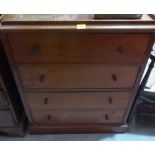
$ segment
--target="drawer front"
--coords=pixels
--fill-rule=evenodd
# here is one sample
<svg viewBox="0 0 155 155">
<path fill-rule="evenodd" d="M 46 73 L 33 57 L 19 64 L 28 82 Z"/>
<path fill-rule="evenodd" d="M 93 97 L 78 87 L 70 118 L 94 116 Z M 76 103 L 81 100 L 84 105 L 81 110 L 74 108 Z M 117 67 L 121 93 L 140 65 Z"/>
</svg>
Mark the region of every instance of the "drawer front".
<svg viewBox="0 0 155 155">
<path fill-rule="evenodd" d="M 131 92 L 51 92 L 49 93 L 26 93 L 26 95 L 27 101 L 32 111 L 33 110 L 82 110 L 95 109 L 114 108 L 126 108 L 128 104 L 131 94 Z"/>
<path fill-rule="evenodd" d="M 112 110 L 91 110 L 75 111 L 32 111 L 32 116 L 34 123 L 41 124 L 53 124 L 57 125 L 64 124 L 95 124 L 112 123 L 121 123 L 125 112 L 125 110 L 121 110 L 113 109 L 115 110 L 110 109 Z"/>
<path fill-rule="evenodd" d="M 6 96 L 5 96 L 3 91 L 0 90 L 0 110 L 4 110 L 9 108 L 9 105 L 7 103 Z"/>
<path fill-rule="evenodd" d="M 40 33 L 32 33 L 29 32 L 25 33 L 9 33 L 8 38 L 10 42 L 11 47 L 13 51 L 14 58 L 17 63 L 112 63 L 140 63 L 142 60 L 147 47 L 150 36 L 149 34 L 114 34 L 92 33 L 82 33 L 78 32 L 74 33 L 69 32 L 65 33 L 61 32 L 57 33 L 56 32 Z"/>
<path fill-rule="evenodd" d="M 77 89 L 82 88 L 114 88 L 132 88 L 134 85 L 135 80 L 137 76 L 139 68 L 134 66 L 109 65 L 98 64 L 90 65 L 86 65 L 75 64 L 69 65 L 65 64 L 67 65 L 19 65 L 18 68 L 19 73 L 25 89 L 68 89 L 73 88 Z"/>
<path fill-rule="evenodd" d="M 8 110 L 0 110 L 0 127 L 7 126 L 11 126 L 15 124 L 15 123 L 12 116 L 11 112 Z"/>
</svg>

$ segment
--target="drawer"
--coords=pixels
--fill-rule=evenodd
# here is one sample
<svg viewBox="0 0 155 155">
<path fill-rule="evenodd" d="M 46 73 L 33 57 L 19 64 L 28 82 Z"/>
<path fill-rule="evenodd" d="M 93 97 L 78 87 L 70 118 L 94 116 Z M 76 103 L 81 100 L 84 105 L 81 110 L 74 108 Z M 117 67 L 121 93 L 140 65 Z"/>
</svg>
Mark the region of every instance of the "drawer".
<svg viewBox="0 0 155 155">
<path fill-rule="evenodd" d="M 110 110 L 84 110 L 76 111 L 78 110 L 68 111 L 32 111 L 32 116 L 34 123 L 41 124 L 51 124 L 55 125 L 68 124 L 89 124 L 94 124 L 111 123 L 121 123 L 125 112 L 125 110 L 112 109 Z"/>
<path fill-rule="evenodd" d="M 32 111 L 33 110 L 82 110 L 95 109 L 114 108 L 126 108 L 129 102 L 130 96 L 131 96 L 131 92 L 127 92 L 123 91 L 124 92 L 60 92 L 40 93 L 27 93 L 25 94 L 27 99 L 27 101 Z"/>
<path fill-rule="evenodd" d="M 0 110 L 0 127 L 7 126 L 13 126 L 15 123 L 12 116 L 11 112 L 8 110 Z"/>
<path fill-rule="evenodd" d="M 6 97 L 3 91 L 0 90 L 0 110 L 4 110 L 9 108 L 9 106 L 7 102 Z"/>
<path fill-rule="evenodd" d="M 45 33 L 47 32 L 41 33 L 28 32 L 24 33 L 9 33 L 8 36 L 13 53 L 15 61 L 18 63 L 140 63 L 142 60 L 148 44 L 150 36 L 149 34 L 114 34 L 94 33 L 70 32 L 64 33 L 66 32 L 51 32 Z"/>
<path fill-rule="evenodd" d="M 62 65 L 18 65 L 18 70 L 25 89 L 69 89 L 73 88 L 77 89 L 84 88 L 117 88 L 132 88 L 136 79 L 138 73 L 138 69 L 140 69 L 136 66 L 129 66 L 115 65 L 93 64 L 92 65 L 86 64 L 71 64 L 73 65 L 68 64 Z"/>
</svg>

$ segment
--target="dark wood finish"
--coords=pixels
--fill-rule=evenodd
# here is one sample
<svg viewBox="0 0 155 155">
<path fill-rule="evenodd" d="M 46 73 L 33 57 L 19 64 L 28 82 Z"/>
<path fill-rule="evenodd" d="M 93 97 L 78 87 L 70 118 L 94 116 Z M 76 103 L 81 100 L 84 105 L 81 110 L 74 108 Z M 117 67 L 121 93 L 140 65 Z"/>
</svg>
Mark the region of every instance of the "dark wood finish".
<svg viewBox="0 0 155 155">
<path fill-rule="evenodd" d="M 63 92 L 39 93 L 26 93 L 27 101 L 27 102 L 32 110 L 76 110 L 76 109 L 80 110 L 95 109 L 114 108 L 123 108 L 125 109 L 128 105 L 128 100 L 130 99 L 131 93 L 132 92 L 125 92 L 121 91 L 123 92 Z"/>
<path fill-rule="evenodd" d="M 117 34 L 89 33 L 78 33 L 80 32 L 73 33 L 67 32 L 69 33 L 53 33 L 49 32 L 47 33 L 8 33 L 8 37 L 12 50 L 14 56 L 14 60 L 18 63 L 139 63 L 143 60 L 143 56 L 146 50 L 150 36 L 149 34 Z M 134 43 L 137 42 L 137 44 Z"/>
<path fill-rule="evenodd" d="M 74 125 L 82 124 L 80 125 L 95 124 L 114 123 L 121 123 L 124 115 L 125 110 L 124 109 L 118 110 L 120 109 L 100 110 L 101 109 L 97 110 L 58 110 L 48 111 L 50 110 L 42 111 L 32 111 L 32 117 L 34 121 L 34 123 L 38 124 L 42 124 L 46 125 L 48 124 L 54 125 L 69 124 Z"/>
<path fill-rule="evenodd" d="M 0 32 L 24 32 L 22 31 L 32 32 L 36 31 L 39 32 L 43 31 L 44 32 L 48 32 L 54 30 L 54 32 L 58 31 L 65 32 L 70 32 L 72 31 L 77 32 L 77 31 L 81 32 L 86 31 L 86 32 L 90 32 L 94 31 L 94 32 L 115 33 L 151 33 L 155 32 L 155 28 L 154 24 L 155 22 L 152 18 L 147 15 L 143 15 L 141 19 L 131 20 L 94 20 L 94 15 L 77 15 L 73 14 L 75 15 L 3 15 L 3 17 L 0 21 L 1 21 Z M 77 25 L 79 25 L 80 24 L 85 24 L 85 28 L 77 29 Z"/>
<path fill-rule="evenodd" d="M 139 86 L 141 77 L 148 57 L 155 38 L 155 21 L 147 15 L 138 20 L 94 20 L 92 15 L 81 16 L 77 15 L 66 16 L 64 15 L 51 16 L 19 15 L 8 15 L 3 17 L 1 21 L 0 32 L 1 39 L 5 47 L 8 59 L 15 77 L 25 109 L 29 119 L 30 125 L 29 129 L 31 133 L 65 133 L 112 132 L 122 132 L 127 130 L 127 126 L 123 126 L 126 122 Z M 104 104 L 103 109 L 101 106 L 101 99 Z M 113 97 L 106 97 L 111 94 Z M 111 113 L 116 111 L 116 115 Z"/>
<path fill-rule="evenodd" d="M 37 126 L 30 126 L 29 129 L 30 133 L 35 134 L 47 134 L 51 133 L 55 134 L 59 134 L 63 133 L 66 134 L 85 133 L 123 133 L 128 131 L 128 127 L 125 123 L 125 125 L 117 124 L 109 124 L 105 125 L 101 124 L 102 125 L 62 125 L 54 126 L 50 125 L 42 126 L 44 125 L 39 126 L 35 127 Z"/>
<path fill-rule="evenodd" d="M 154 23 L 154 22 L 150 16 L 145 14 L 143 14 L 142 18 L 137 20 L 138 19 L 133 20 L 129 19 L 121 20 L 123 19 L 113 20 L 97 20 L 95 19 L 94 21 L 94 15 L 90 14 L 84 14 L 86 15 L 80 14 L 66 14 L 46 15 L 39 15 L 33 14 L 35 15 L 30 14 L 30 15 L 25 14 L 21 15 L 22 14 L 18 15 L 12 14 L 14 15 L 3 15 L 3 16 L 0 21 L 2 25 L 7 25 L 7 27 L 1 27 L 4 31 L 4 29 L 11 30 L 15 30 L 14 27 L 15 29 L 14 25 L 16 26 L 16 30 L 21 30 L 21 25 L 26 25 L 23 27 L 27 28 L 26 27 L 30 30 L 28 26 L 32 24 L 31 29 L 35 27 L 33 27 L 34 25 L 36 26 L 37 24 L 39 29 L 40 25 L 47 25 L 51 27 L 54 25 L 63 25 L 64 28 L 66 24 L 67 25 L 82 24 L 94 25 L 99 24 L 104 24 L 105 25 L 100 25 L 103 30 L 106 23 L 107 24 L 114 24 L 118 27 L 122 24 L 127 24 L 127 28 L 128 26 L 132 26 L 130 24 L 136 24 L 136 25 L 132 25 L 133 27 L 134 29 L 138 25 L 142 25 L 143 29 L 143 33 L 145 28 L 143 27 L 145 23 L 147 26 L 147 32 L 149 29 L 149 25 Z M 107 31 L 107 29 L 109 28 L 105 27 Z M 8 26 L 11 25 L 11 27 Z M 20 25 L 20 27 L 17 26 Z M 76 27 L 77 26 L 73 27 L 76 28 Z M 45 29 L 47 28 L 45 27 L 44 27 Z M 110 26 L 112 25 L 107 25 Z M 67 27 L 70 28 L 72 27 Z M 122 30 L 121 28 L 120 31 Z M 65 23 L 65 25 L 63 24 Z M 116 28 L 115 26 L 114 28 Z M 131 32 L 131 29 L 130 30 Z"/>
<path fill-rule="evenodd" d="M 94 19 L 113 19 L 117 20 L 122 19 L 138 19 L 142 18 L 142 14 L 94 14 Z"/>
<path fill-rule="evenodd" d="M 73 64 L 69 65 L 19 65 L 18 68 L 19 74 L 23 83 L 23 87 L 26 89 L 57 89 L 86 88 L 90 88 L 88 89 L 97 88 L 133 88 L 135 80 L 137 76 L 137 73 L 139 68 L 136 66 L 109 65 L 99 64 L 90 65 L 88 64 Z"/>
<path fill-rule="evenodd" d="M 30 106 L 32 110 L 38 109 L 39 110 L 50 110 L 48 109 L 55 110 L 59 110 L 57 109 L 63 110 L 68 109 L 72 110 L 77 109 L 81 110 L 88 109 L 93 109 L 116 108 L 124 108 L 126 107 L 128 103 L 127 101 L 129 100 L 131 93 L 129 92 L 78 92 L 80 93 L 74 92 L 61 92 L 59 93 L 55 92 L 52 93 L 27 93 L 27 98 L 29 105 Z"/>
</svg>

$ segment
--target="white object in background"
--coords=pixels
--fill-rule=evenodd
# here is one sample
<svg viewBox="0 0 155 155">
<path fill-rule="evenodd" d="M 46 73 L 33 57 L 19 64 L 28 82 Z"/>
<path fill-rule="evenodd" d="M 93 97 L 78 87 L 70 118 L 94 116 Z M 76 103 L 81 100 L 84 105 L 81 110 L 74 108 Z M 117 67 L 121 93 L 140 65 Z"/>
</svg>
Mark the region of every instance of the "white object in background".
<svg viewBox="0 0 155 155">
<path fill-rule="evenodd" d="M 145 89 L 145 91 L 155 92 L 155 66 L 152 70 L 146 85 L 146 87 L 150 88 L 149 89 Z M 142 79 L 143 79 L 144 76 L 146 72 L 151 61 L 150 59 L 149 59 L 146 66 L 145 71 L 144 71 Z M 153 52 L 152 50 L 151 55 L 155 56 L 155 43 L 153 46 Z"/>
<path fill-rule="evenodd" d="M 154 51 L 155 49 L 155 44 L 154 42 L 153 49 Z"/>
<path fill-rule="evenodd" d="M 154 49 L 151 53 L 151 55 L 155 56 L 155 51 Z"/>
</svg>

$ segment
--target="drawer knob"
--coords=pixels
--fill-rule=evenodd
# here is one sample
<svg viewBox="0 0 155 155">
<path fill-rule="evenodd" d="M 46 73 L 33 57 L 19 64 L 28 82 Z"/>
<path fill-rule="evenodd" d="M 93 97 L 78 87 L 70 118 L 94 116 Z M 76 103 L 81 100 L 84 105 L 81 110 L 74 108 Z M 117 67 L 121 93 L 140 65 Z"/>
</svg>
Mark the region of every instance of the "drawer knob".
<svg viewBox="0 0 155 155">
<path fill-rule="evenodd" d="M 112 98 L 110 97 L 108 98 L 109 104 L 112 104 Z"/>
<path fill-rule="evenodd" d="M 121 46 L 119 46 L 116 50 L 118 53 L 123 54 L 125 51 L 125 49 Z"/>
<path fill-rule="evenodd" d="M 40 47 L 38 45 L 34 45 L 31 49 L 32 54 L 36 54 L 40 52 Z"/>
<path fill-rule="evenodd" d="M 105 114 L 105 120 L 109 120 L 109 118 L 108 114 Z"/>
<path fill-rule="evenodd" d="M 42 82 L 44 81 L 45 77 L 42 73 L 39 77 L 39 81 Z"/>
<path fill-rule="evenodd" d="M 48 98 L 46 98 L 45 97 L 44 102 L 45 105 L 48 104 Z"/>
<path fill-rule="evenodd" d="M 48 121 L 51 121 L 52 117 L 53 116 L 49 115 L 47 117 Z"/>
<path fill-rule="evenodd" d="M 118 80 L 116 74 L 113 74 L 112 77 L 113 81 L 117 81 Z"/>
</svg>

